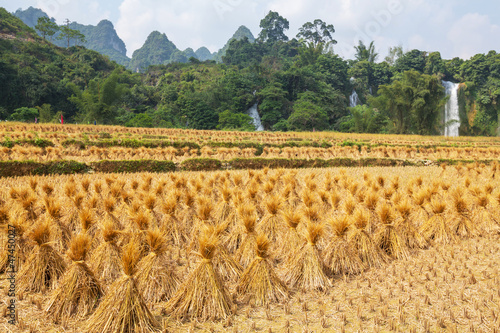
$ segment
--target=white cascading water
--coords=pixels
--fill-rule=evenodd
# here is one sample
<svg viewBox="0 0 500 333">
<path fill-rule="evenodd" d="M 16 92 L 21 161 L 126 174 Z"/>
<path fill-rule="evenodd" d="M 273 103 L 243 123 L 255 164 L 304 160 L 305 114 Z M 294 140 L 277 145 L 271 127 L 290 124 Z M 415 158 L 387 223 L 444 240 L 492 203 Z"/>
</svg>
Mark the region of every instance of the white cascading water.
<svg viewBox="0 0 500 333">
<path fill-rule="evenodd" d="M 360 102 L 357 92 L 354 89 L 349 99 L 350 101 L 349 105 L 350 107 L 354 107 L 358 105 Z"/>
<path fill-rule="evenodd" d="M 444 121 L 445 125 L 444 136 L 455 137 L 459 136 L 460 119 L 459 115 L 458 94 L 459 83 L 455 83 L 447 81 L 442 81 L 443 86 L 445 87 L 446 95 L 450 97 L 445 106 L 445 117 Z"/>
<path fill-rule="evenodd" d="M 264 131 L 264 128 L 261 122 L 261 120 L 257 109 L 258 105 L 258 103 L 256 103 L 248 110 L 248 114 L 253 118 L 253 123 L 256 129 L 256 131 Z"/>
</svg>

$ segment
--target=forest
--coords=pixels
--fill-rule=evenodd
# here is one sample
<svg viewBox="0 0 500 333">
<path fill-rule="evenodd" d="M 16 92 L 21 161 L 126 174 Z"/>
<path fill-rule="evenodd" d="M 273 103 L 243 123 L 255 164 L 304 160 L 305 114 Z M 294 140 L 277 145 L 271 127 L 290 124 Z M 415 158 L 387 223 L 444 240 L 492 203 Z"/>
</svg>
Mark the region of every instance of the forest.
<svg viewBox="0 0 500 333">
<path fill-rule="evenodd" d="M 500 55 L 495 51 L 476 55 L 469 59 L 442 59 L 440 53 L 417 50 L 404 51 L 399 45 L 391 48 L 387 57 L 381 60 L 374 44 L 359 42 L 354 59 L 343 59 L 335 53 L 335 30 L 332 24 L 318 20 L 305 23 L 295 38 L 288 38 L 289 21 L 275 12 L 270 12 L 260 22 L 261 31 L 254 42 L 246 38 L 232 40 L 220 61 L 209 60 L 203 61 L 192 57 L 185 63 L 174 62 L 166 65 L 153 65 L 140 72 L 133 72 L 97 52 L 80 46 L 58 47 L 49 42 L 4 9 L 0 8 L 0 120 L 35 122 L 58 122 L 62 113 L 65 123 L 86 124 L 90 123 L 144 127 L 237 130 L 251 131 L 256 130 L 247 110 L 257 103 L 259 116 L 266 131 L 338 131 L 343 132 L 442 135 L 444 126 L 444 106 L 447 100 L 442 80 L 459 83 L 460 135 L 498 135 L 500 123 Z M 360 105 L 349 107 L 349 98 L 355 89 Z"/>
</svg>

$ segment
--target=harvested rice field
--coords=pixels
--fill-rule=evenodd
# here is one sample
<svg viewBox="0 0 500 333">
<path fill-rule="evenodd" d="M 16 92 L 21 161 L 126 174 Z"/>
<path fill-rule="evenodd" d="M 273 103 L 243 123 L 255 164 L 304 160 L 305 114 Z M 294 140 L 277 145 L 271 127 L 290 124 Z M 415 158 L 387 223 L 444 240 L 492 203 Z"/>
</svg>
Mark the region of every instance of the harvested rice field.
<svg viewBox="0 0 500 333">
<path fill-rule="evenodd" d="M 298 169 L 269 169 L 202 172 L 86 174 L 14 177 L 0 178 L 0 295 L 0 331 L 4 332 L 500 332 L 500 166 L 494 162 L 488 165 L 482 163 L 415 167 L 389 167 Z"/>
</svg>

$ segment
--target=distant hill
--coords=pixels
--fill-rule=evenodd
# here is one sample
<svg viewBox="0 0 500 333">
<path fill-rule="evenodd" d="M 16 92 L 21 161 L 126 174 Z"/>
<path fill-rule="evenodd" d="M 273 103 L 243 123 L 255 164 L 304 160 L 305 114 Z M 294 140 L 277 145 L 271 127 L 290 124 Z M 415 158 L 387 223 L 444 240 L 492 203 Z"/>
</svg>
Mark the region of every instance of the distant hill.
<svg viewBox="0 0 500 333">
<path fill-rule="evenodd" d="M 126 55 L 127 50 L 124 42 L 119 38 L 113 25 L 109 20 L 102 20 L 97 26 L 89 25 L 84 25 L 74 22 L 70 23 L 68 27 L 79 31 L 85 35 L 87 42 L 83 44 L 86 48 L 94 50 L 104 55 L 106 55 L 111 59 L 122 65 L 127 66 L 130 60 Z M 13 14 L 22 20 L 27 25 L 32 28 L 35 28 L 39 17 L 49 17 L 46 13 L 39 9 L 30 7 L 25 10 L 18 10 Z M 51 41 L 56 45 L 62 47 L 66 47 L 66 42 L 61 40 L 57 40 L 57 33 Z M 74 42 L 69 45 L 73 46 Z"/>
<path fill-rule="evenodd" d="M 195 53 L 197 57 L 200 61 L 211 60 L 212 60 L 214 55 L 205 47 L 200 47 L 199 49 L 195 51 Z"/>
<path fill-rule="evenodd" d="M 233 35 L 221 49 L 214 55 L 213 60 L 215 60 L 218 62 L 222 62 L 222 57 L 225 55 L 230 43 L 233 39 L 238 40 L 240 40 L 246 37 L 248 38 L 248 39 L 251 43 L 255 42 L 255 38 L 252 33 L 246 26 L 242 25 L 236 31 Z"/>
<path fill-rule="evenodd" d="M 134 71 L 138 71 L 143 70 L 152 65 L 166 64 L 169 63 L 171 58 L 178 50 L 174 43 L 171 42 L 163 32 L 163 34 L 157 31 L 153 31 L 147 38 L 143 46 L 134 52 L 128 68 Z M 177 52 L 177 57 L 181 56 Z"/>
</svg>

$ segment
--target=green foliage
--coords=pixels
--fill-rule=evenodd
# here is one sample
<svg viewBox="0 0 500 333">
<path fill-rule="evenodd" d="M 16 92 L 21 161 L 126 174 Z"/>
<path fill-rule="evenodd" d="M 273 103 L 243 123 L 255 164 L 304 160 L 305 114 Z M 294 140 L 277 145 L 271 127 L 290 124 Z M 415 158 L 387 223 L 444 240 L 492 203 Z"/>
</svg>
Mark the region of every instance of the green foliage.
<svg viewBox="0 0 500 333">
<path fill-rule="evenodd" d="M 302 38 L 307 41 L 311 43 L 316 48 L 319 44 L 323 44 L 326 48 L 330 45 L 338 43 L 332 36 L 335 32 L 333 25 L 327 25 L 323 20 L 317 19 L 312 22 L 305 23 L 299 30 L 299 33 L 297 34 L 297 38 Z"/>
<path fill-rule="evenodd" d="M 54 113 L 50 104 L 44 104 L 41 106 L 37 106 L 36 108 L 38 109 L 39 115 L 39 121 L 44 123 L 51 122 L 54 116 Z"/>
<path fill-rule="evenodd" d="M 381 85 L 378 92 L 380 96 L 369 99 L 370 105 L 378 109 L 391 119 L 394 126 L 394 131 L 399 134 L 412 133 L 425 135 L 436 134 L 440 133 L 440 112 L 444 104 L 444 89 L 436 77 L 427 75 L 411 70 L 404 73 L 389 85 Z"/>
<path fill-rule="evenodd" d="M 47 35 L 48 36 L 49 36 L 51 40 L 55 33 L 59 31 L 60 29 L 58 25 L 47 17 L 42 17 L 38 18 L 37 24 L 34 28 L 39 31 L 39 32 L 45 40 Z"/>
<path fill-rule="evenodd" d="M 270 11 L 260 22 L 259 28 L 263 28 L 259 34 L 258 40 L 263 42 L 274 43 L 280 41 L 288 41 L 288 37 L 285 35 L 285 31 L 289 29 L 289 21 L 281 16 L 276 12 Z"/>
<path fill-rule="evenodd" d="M 125 125 L 125 126 L 130 127 L 153 127 L 153 120 L 148 114 L 142 113 L 141 114 L 137 114 L 134 118 L 130 119 Z"/>
<path fill-rule="evenodd" d="M 328 116 L 326 111 L 315 103 L 317 100 L 312 92 L 304 92 L 294 104 L 292 113 L 288 119 L 288 123 L 290 130 L 301 131 L 323 130 L 328 128 Z"/>
<path fill-rule="evenodd" d="M 39 112 L 36 108 L 32 108 L 22 107 L 21 108 L 15 109 L 13 113 L 9 116 L 9 120 L 13 121 L 28 122 L 34 122 L 36 117 L 38 117 Z"/>
<path fill-rule="evenodd" d="M 223 130 L 234 130 L 251 131 L 255 130 L 255 126 L 253 124 L 252 119 L 249 115 L 241 113 L 232 113 L 228 110 L 219 113 L 219 123 L 216 128 Z"/>
<path fill-rule="evenodd" d="M 342 118 L 339 122 L 336 127 L 343 132 L 368 133 L 379 133 L 384 132 L 388 121 L 387 117 L 377 110 L 370 107 L 366 105 L 359 105 L 350 109 L 351 115 Z"/>
<path fill-rule="evenodd" d="M 362 42 L 364 41 L 359 40 L 359 45 L 354 47 L 356 51 L 355 58 L 359 61 L 367 61 L 370 63 L 374 63 L 378 57 L 378 53 L 375 50 L 374 41 L 371 41 L 367 49 L 366 45 Z"/>
</svg>

